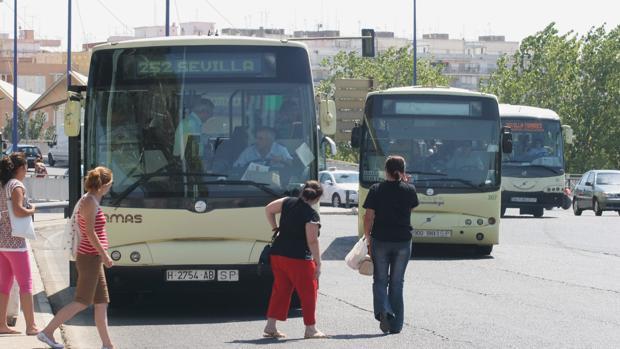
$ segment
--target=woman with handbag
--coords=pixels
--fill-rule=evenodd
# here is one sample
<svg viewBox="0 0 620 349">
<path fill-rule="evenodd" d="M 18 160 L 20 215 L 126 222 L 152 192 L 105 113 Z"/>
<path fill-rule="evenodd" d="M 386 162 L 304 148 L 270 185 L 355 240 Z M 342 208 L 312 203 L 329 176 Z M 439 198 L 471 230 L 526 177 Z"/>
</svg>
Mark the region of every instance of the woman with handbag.
<svg viewBox="0 0 620 349">
<path fill-rule="evenodd" d="M 89 171 L 84 182 L 84 186 L 87 192 L 76 205 L 79 205 L 77 216 L 80 233 L 80 241 L 76 258 L 76 266 L 78 274 L 77 285 L 75 291 L 75 300 L 61 309 L 46 327 L 38 334 L 37 338 L 52 348 L 59 349 L 65 347 L 55 341 L 53 334 L 58 327 L 94 303 L 94 318 L 97 329 L 105 349 L 112 349 L 113 345 L 109 336 L 107 309 L 110 300 L 103 266 L 109 268 L 113 266 L 113 262 L 107 251 L 108 241 L 105 228 L 106 220 L 103 212 L 99 205 L 102 197 L 108 193 L 113 183 L 113 175 L 110 169 L 101 166 Z"/>
<path fill-rule="evenodd" d="M 15 334 L 19 332 L 8 327 L 6 322 L 9 297 L 14 278 L 18 283 L 20 291 L 20 300 L 25 319 L 27 335 L 36 335 L 38 331 L 34 319 L 33 290 L 28 247 L 25 237 L 14 236 L 9 210 L 17 217 L 26 217 L 30 220 L 36 209 L 27 203 L 25 188 L 22 182 L 26 176 L 27 170 L 27 161 L 23 153 L 16 152 L 4 157 L 0 160 L 0 181 L 2 185 L 0 189 L 0 320 L 0 334 Z"/>
<path fill-rule="evenodd" d="M 363 205 L 366 210 L 364 217 L 364 236 L 369 245 L 369 250 L 373 263 L 373 305 L 375 318 L 380 322 L 380 330 L 385 333 L 399 333 L 402 329 L 404 321 L 404 312 L 403 289 L 405 271 L 412 252 L 412 241 L 411 210 L 419 205 L 415 187 L 408 183 L 409 179 L 405 172 L 405 159 L 400 156 L 389 156 L 385 163 L 385 181 L 372 185 Z"/>
<path fill-rule="evenodd" d="M 319 244 L 318 240 L 320 224 L 319 214 L 311 207 L 318 203 L 323 192 L 321 185 L 316 181 L 306 181 L 299 198 L 289 197 L 278 199 L 268 204 L 265 209 L 268 222 L 277 234 L 271 248 L 270 259 L 274 280 L 271 296 L 267 313 L 267 323 L 264 329 L 263 337 L 274 338 L 282 338 L 287 336 L 276 328 L 276 321 L 286 321 L 289 309 L 292 293 L 296 290 L 301 302 L 305 331 L 304 338 L 326 338 L 327 336 L 316 328 L 315 312 L 317 299 L 318 281 L 321 270 L 321 261 Z M 276 225 L 276 214 L 280 214 L 280 225 Z"/>
</svg>

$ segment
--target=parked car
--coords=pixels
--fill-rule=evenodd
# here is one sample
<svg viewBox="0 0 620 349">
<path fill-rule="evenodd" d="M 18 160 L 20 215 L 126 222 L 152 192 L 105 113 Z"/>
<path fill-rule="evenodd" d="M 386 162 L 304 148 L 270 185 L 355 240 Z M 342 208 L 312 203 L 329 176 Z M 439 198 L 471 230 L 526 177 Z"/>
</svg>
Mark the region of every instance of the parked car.
<svg viewBox="0 0 620 349">
<path fill-rule="evenodd" d="M 338 170 L 334 168 L 331 168 L 326 171 L 319 172 L 319 180 L 323 187 L 324 193 L 321 199 L 321 203 L 330 203 L 333 207 L 338 207 L 344 204 L 348 194 L 349 204 L 354 205 L 358 203 L 358 196 L 359 176 L 358 171 L 342 170 Z"/>
<path fill-rule="evenodd" d="M 40 156 L 42 160 L 42 154 L 38 146 L 34 145 L 18 144 L 18 152 L 23 152 L 27 158 L 28 168 L 34 168 L 35 160 Z M 6 154 L 11 154 L 13 150 L 12 149 L 12 145 L 8 145 L 4 152 Z"/>
<path fill-rule="evenodd" d="M 616 170 L 591 170 L 583 175 L 573 190 L 573 198 L 572 205 L 574 214 L 578 216 L 581 215 L 582 211 L 590 209 L 594 211 L 596 216 L 601 216 L 604 211 L 617 211 L 620 216 L 620 171 Z"/>
</svg>

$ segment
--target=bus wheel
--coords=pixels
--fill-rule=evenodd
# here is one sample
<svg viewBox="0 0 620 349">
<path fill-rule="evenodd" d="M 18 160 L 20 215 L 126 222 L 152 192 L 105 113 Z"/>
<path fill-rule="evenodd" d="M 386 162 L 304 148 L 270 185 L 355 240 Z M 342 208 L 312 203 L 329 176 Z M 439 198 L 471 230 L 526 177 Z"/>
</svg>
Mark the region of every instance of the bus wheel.
<svg viewBox="0 0 620 349">
<path fill-rule="evenodd" d="M 595 213 L 596 216 L 602 216 L 603 210 L 601 209 L 597 199 L 594 199 L 593 205 L 593 209 Z"/>
<path fill-rule="evenodd" d="M 505 217 L 506 209 L 506 207 L 502 206 L 501 209 L 501 216 L 502 218 Z"/>
<path fill-rule="evenodd" d="M 476 253 L 479 255 L 490 255 L 493 249 L 493 245 L 486 245 L 484 246 L 476 246 Z"/>
<path fill-rule="evenodd" d="M 541 208 L 536 208 L 532 210 L 532 213 L 534 217 L 539 218 L 543 216 L 544 214 L 544 208 L 540 207 Z"/>
<path fill-rule="evenodd" d="M 340 207 L 341 205 L 341 200 L 339 195 L 338 194 L 334 194 L 332 197 L 332 206 L 335 207 Z"/>
<path fill-rule="evenodd" d="M 575 216 L 580 216 L 582 214 L 582 210 L 578 207 L 578 204 L 576 199 L 573 199 L 572 208 L 573 206 L 573 211 Z"/>
</svg>

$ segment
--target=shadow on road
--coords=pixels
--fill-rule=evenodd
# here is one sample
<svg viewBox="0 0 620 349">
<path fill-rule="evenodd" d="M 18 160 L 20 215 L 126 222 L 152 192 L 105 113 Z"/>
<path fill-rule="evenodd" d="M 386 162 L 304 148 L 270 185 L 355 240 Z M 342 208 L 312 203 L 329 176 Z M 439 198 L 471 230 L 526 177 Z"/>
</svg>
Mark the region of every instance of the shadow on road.
<svg viewBox="0 0 620 349">
<path fill-rule="evenodd" d="M 303 341 L 306 339 L 300 338 L 285 339 L 263 338 L 258 339 L 246 340 L 235 340 L 227 343 L 232 344 L 245 344 L 264 345 L 283 344 L 295 342 L 299 341 Z M 380 334 L 374 333 L 372 334 L 350 334 L 330 335 L 329 338 L 331 340 L 340 340 L 363 339 L 367 339 L 386 336 L 385 334 Z"/>
<path fill-rule="evenodd" d="M 492 256 L 484 255 L 479 254 L 475 246 L 467 245 L 426 244 L 413 244 L 413 255 L 412 259 L 435 260 L 471 259 L 492 259 Z M 336 237 L 322 254 L 322 260 L 344 260 L 345 256 L 353 247 L 358 240 L 357 236 Z"/>
<path fill-rule="evenodd" d="M 556 219 L 559 217 L 549 216 L 545 216 L 539 217 L 537 218 L 530 215 L 506 215 L 501 218 L 502 219 Z"/>
</svg>

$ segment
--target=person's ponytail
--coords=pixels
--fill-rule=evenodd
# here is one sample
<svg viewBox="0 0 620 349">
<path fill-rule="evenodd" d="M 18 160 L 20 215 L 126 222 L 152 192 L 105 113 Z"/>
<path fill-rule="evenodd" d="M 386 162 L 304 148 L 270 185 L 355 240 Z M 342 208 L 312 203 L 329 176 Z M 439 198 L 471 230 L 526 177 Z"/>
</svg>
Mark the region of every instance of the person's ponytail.
<svg viewBox="0 0 620 349">
<path fill-rule="evenodd" d="M 403 157 L 395 155 L 391 155 L 386 159 L 385 166 L 385 170 L 392 179 L 400 181 L 404 180 L 405 165 L 405 161 Z"/>
<path fill-rule="evenodd" d="M 307 201 L 313 201 L 322 196 L 323 192 L 323 189 L 319 182 L 318 182 L 314 180 L 308 180 L 310 181 L 306 181 L 300 195 L 300 197 L 306 200 Z"/>
</svg>

